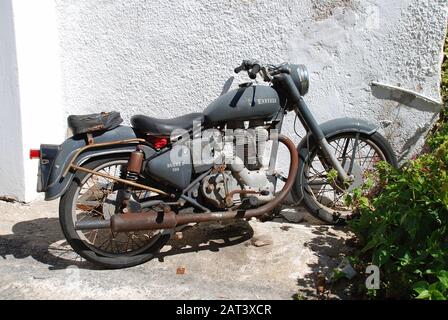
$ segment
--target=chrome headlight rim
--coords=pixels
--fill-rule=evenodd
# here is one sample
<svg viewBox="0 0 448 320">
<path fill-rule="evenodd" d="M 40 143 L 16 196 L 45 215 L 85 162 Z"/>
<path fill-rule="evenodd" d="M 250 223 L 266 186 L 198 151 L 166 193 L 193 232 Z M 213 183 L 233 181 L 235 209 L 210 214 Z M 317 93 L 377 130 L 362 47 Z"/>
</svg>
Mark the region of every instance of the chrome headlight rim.
<svg viewBox="0 0 448 320">
<path fill-rule="evenodd" d="M 308 93 L 309 89 L 309 83 L 310 81 L 309 74 L 308 70 L 305 65 L 301 64 L 293 64 L 291 65 L 290 66 L 290 73 L 293 80 L 297 88 L 302 96 L 306 95 Z"/>
</svg>

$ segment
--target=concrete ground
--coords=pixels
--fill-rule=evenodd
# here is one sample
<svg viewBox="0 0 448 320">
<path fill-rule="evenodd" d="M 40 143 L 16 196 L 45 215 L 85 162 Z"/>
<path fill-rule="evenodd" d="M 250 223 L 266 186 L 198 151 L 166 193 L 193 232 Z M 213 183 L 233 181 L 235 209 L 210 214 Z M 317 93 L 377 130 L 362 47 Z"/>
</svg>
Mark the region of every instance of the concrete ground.
<svg viewBox="0 0 448 320">
<path fill-rule="evenodd" d="M 286 208 L 281 212 L 288 220 L 279 218 L 269 222 L 247 221 L 222 224 L 218 223 L 198 225 L 186 231 L 182 240 L 173 240 L 163 249 L 158 258 L 136 267 L 119 270 L 103 270 L 78 257 L 66 243 L 60 229 L 58 218 L 58 202 L 39 201 L 29 204 L 0 202 L 0 299 L 292 299 L 293 295 L 299 294 L 300 298 L 313 299 L 317 298 L 315 281 L 317 274 L 322 273 L 328 277 L 349 249 L 345 245 L 345 240 L 350 236 L 344 228 L 323 225 L 300 208 Z M 327 297 L 337 299 L 349 298 L 344 290 L 331 294 Z M 178 268 L 184 268 L 184 274 L 178 274 Z"/>
</svg>

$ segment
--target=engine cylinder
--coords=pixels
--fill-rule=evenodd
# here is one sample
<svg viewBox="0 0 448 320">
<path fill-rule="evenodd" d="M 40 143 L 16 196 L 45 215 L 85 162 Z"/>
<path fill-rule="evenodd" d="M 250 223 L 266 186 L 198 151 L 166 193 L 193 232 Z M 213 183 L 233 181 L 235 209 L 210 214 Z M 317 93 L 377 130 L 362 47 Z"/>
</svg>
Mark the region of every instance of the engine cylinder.
<svg viewBox="0 0 448 320">
<path fill-rule="evenodd" d="M 268 131 L 262 126 L 259 126 L 254 128 L 244 129 L 238 129 L 234 130 L 235 144 L 235 155 L 244 161 L 244 166 L 251 170 L 256 170 L 260 169 L 263 165 L 263 157 L 269 135 Z"/>
</svg>

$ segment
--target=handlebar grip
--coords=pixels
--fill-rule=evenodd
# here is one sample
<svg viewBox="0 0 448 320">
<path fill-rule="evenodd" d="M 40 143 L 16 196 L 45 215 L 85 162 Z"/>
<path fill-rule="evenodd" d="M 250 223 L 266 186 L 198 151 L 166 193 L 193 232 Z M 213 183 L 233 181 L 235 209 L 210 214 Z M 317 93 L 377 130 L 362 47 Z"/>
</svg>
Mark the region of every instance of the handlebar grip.
<svg viewBox="0 0 448 320">
<path fill-rule="evenodd" d="M 238 74 L 240 72 L 243 70 L 244 70 L 244 66 L 242 65 L 234 69 L 234 72 Z"/>
<path fill-rule="evenodd" d="M 258 73 L 261 69 L 260 65 L 258 64 L 254 64 L 252 67 L 252 69 L 248 71 L 248 74 L 251 79 L 255 79 Z"/>
</svg>

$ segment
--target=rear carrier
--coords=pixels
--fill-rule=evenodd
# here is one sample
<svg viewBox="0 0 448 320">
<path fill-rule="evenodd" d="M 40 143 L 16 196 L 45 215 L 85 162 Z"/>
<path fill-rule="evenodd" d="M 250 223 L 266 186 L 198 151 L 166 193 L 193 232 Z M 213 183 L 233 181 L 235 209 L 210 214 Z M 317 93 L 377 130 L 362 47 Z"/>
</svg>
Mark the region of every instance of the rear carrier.
<svg viewBox="0 0 448 320">
<path fill-rule="evenodd" d="M 113 112 L 103 112 L 95 114 L 81 115 L 70 115 L 67 119 L 68 126 L 75 137 L 82 134 L 86 134 L 86 142 L 89 144 L 93 143 L 93 138 L 92 133 L 111 130 L 119 126 L 123 121 L 119 112 L 111 111 Z M 49 182 L 55 161 L 58 155 L 63 149 L 64 144 L 60 145 L 42 144 L 39 150 L 30 150 L 30 159 L 39 159 L 38 173 L 37 192 L 46 192 L 50 184 Z M 69 146 L 75 148 L 76 143 Z M 66 150 L 68 155 L 72 150 Z M 84 144 L 79 145 L 81 148 Z"/>
</svg>

